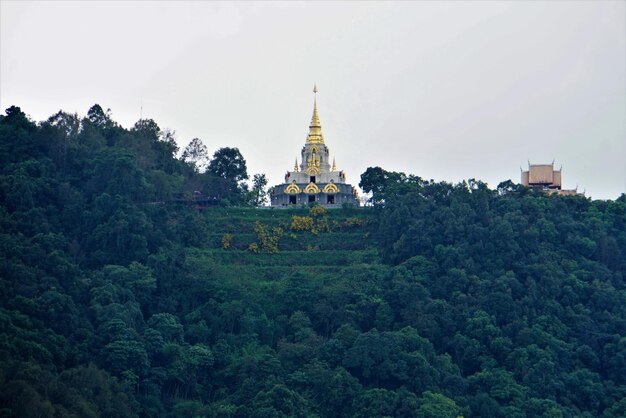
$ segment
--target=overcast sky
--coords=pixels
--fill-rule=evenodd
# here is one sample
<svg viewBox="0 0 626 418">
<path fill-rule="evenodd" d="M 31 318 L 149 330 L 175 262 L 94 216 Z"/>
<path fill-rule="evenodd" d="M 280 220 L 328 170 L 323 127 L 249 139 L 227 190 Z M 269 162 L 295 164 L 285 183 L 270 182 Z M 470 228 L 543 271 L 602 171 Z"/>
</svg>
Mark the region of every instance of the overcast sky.
<svg viewBox="0 0 626 418">
<path fill-rule="evenodd" d="M 113 119 L 129 129 L 140 117 L 143 102 L 143 118 L 153 118 L 161 128 L 174 129 L 181 149 L 194 137 L 199 137 L 212 153 L 220 147 L 238 146 L 248 163 L 249 173 L 267 173 L 271 184 L 280 183 L 304 144 L 312 111 L 314 81 L 319 86 L 318 107 L 326 144 L 352 184 L 358 184 L 360 175 L 369 165 L 415 174 L 425 178 L 454 182 L 470 178 L 482 179 L 494 189 L 501 180 L 520 180 L 520 165 L 554 162 L 563 168 L 564 187 L 584 189 L 592 198 L 613 199 L 626 191 L 626 3 L 622 1 L 412 2 L 293 2 L 285 3 L 234 2 L 8 1 L 0 1 L 0 108 L 17 105 L 38 122 L 61 110 L 84 115 L 94 102 L 112 110 Z"/>
</svg>

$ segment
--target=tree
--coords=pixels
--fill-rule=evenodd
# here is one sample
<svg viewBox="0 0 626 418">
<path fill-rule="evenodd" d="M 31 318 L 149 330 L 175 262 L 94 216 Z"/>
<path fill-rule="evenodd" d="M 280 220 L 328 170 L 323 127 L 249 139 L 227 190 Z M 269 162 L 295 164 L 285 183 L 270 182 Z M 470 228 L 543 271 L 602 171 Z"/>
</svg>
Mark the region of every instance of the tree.
<svg viewBox="0 0 626 418">
<path fill-rule="evenodd" d="M 626 396 L 619 401 L 615 403 L 610 407 L 604 411 L 604 418 L 615 418 L 622 417 L 626 416 Z"/>
<path fill-rule="evenodd" d="M 261 206 L 267 202 L 267 193 L 266 189 L 268 182 L 267 178 L 265 174 L 255 174 L 253 177 L 253 186 L 250 192 L 250 206 Z"/>
<path fill-rule="evenodd" d="M 27 132 L 32 132 L 36 131 L 36 124 L 22 111 L 20 107 L 16 106 L 12 106 L 6 109 L 6 116 L 2 116 L 0 119 L 3 125 L 9 125 L 17 129 L 22 129 Z"/>
<path fill-rule="evenodd" d="M 159 313 L 152 316 L 148 321 L 148 325 L 152 328 L 160 332 L 165 341 L 183 342 L 184 329 L 177 317 L 168 313 Z"/>
<path fill-rule="evenodd" d="M 253 408 L 252 417 L 284 416 L 295 417 L 304 417 L 312 415 L 308 409 L 308 403 L 304 397 L 281 384 L 276 384 L 270 390 L 258 392 L 253 401 Z"/>
<path fill-rule="evenodd" d="M 131 340 L 116 340 L 106 345 L 105 348 L 107 356 L 107 364 L 112 372 L 118 375 L 127 370 L 131 370 L 136 374 L 140 376 L 147 372 L 149 367 L 149 362 L 147 353 L 144 347 L 140 342 Z"/>
<path fill-rule="evenodd" d="M 205 172 L 209 193 L 227 200 L 231 203 L 236 204 L 245 204 L 247 195 L 247 185 L 244 181 L 248 179 L 246 163 L 238 148 L 221 148 L 215 152 Z"/>
<path fill-rule="evenodd" d="M 95 104 L 89 109 L 87 114 L 87 118 L 93 125 L 95 127 L 99 129 L 105 129 L 111 126 L 112 122 L 110 115 L 110 109 L 105 113 L 101 106 L 99 104 Z"/>
<path fill-rule="evenodd" d="M 66 113 L 68 112 L 59 111 L 44 122 L 43 126 L 50 126 L 56 128 L 60 134 L 68 140 L 75 140 L 82 129 L 81 124 L 81 120 L 76 113 L 72 114 Z"/>
<path fill-rule="evenodd" d="M 47 142 L 48 154 L 55 162 L 60 167 L 64 167 L 69 143 L 76 142 L 78 136 L 82 129 L 82 125 L 81 120 L 77 114 L 71 114 L 61 111 L 59 111 L 42 124 L 42 135 L 48 138 Z"/>
<path fill-rule="evenodd" d="M 523 189 L 523 186 L 515 184 L 510 179 L 499 183 L 496 189 L 499 195 L 506 195 L 512 193 L 517 192 L 522 189 Z"/>
<path fill-rule="evenodd" d="M 152 119 L 139 119 L 130 131 L 141 137 L 146 138 L 154 142 L 158 141 L 162 134 L 161 130 L 157 123 Z"/>
<path fill-rule="evenodd" d="M 98 153 L 93 160 L 93 170 L 90 185 L 95 191 L 106 192 L 114 196 L 117 194 L 128 197 L 135 200 L 144 199 L 147 191 L 146 184 L 143 178 L 143 173 L 137 165 L 137 161 L 133 155 L 127 152 L 123 152 L 118 148 L 105 148 L 102 152 Z"/>
<path fill-rule="evenodd" d="M 366 193 L 372 193 L 372 197 L 369 199 L 374 203 L 380 203 L 381 195 L 387 182 L 387 172 L 379 167 L 368 167 L 365 172 L 361 175 L 361 179 L 358 186 Z"/>
<path fill-rule="evenodd" d="M 421 178 L 414 176 L 408 176 L 404 173 L 400 172 L 390 172 L 378 167 L 368 167 L 365 172 L 361 175 L 361 179 L 359 185 L 365 193 L 372 193 L 371 202 L 375 204 L 381 204 L 386 200 L 386 196 L 393 192 L 394 187 L 403 184 L 408 184 L 421 185 Z"/>
<path fill-rule="evenodd" d="M 441 394 L 428 391 L 424 391 L 420 400 L 420 406 L 417 412 L 417 416 L 420 418 L 455 418 L 461 415 L 461 410 L 454 401 Z"/>
<path fill-rule="evenodd" d="M 207 171 L 213 175 L 219 177 L 239 183 L 240 182 L 249 179 L 247 172 L 246 162 L 238 148 L 234 148 L 224 147 L 226 148 L 221 148 L 214 153 L 213 157 L 208 166 Z"/>
<path fill-rule="evenodd" d="M 366 391 L 362 391 L 353 401 L 353 410 L 356 412 L 354 416 L 365 417 L 379 417 L 394 416 L 394 411 L 397 405 L 398 400 L 398 396 L 395 392 L 381 388 L 374 388 Z"/>
<path fill-rule="evenodd" d="M 204 172 L 208 166 L 209 160 L 208 151 L 206 146 L 202 142 L 199 138 L 194 138 L 185 148 L 180 158 L 184 162 L 190 164 L 196 172 Z"/>
<path fill-rule="evenodd" d="M 158 140 L 151 144 L 155 154 L 155 161 L 156 167 L 159 167 L 166 172 L 170 174 L 174 173 L 179 165 L 175 157 L 179 149 L 175 137 L 175 131 L 169 129 L 165 129 L 159 133 Z"/>
<path fill-rule="evenodd" d="M 24 112 L 17 106 L 10 106 L 6 111 L 6 116 L 0 116 L 0 160 L 3 165 L 10 162 L 23 161 L 33 156 L 38 156 L 44 148 L 40 135 L 36 135 L 37 131 L 37 127 L 35 123 L 28 118 Z"/>
</svg>

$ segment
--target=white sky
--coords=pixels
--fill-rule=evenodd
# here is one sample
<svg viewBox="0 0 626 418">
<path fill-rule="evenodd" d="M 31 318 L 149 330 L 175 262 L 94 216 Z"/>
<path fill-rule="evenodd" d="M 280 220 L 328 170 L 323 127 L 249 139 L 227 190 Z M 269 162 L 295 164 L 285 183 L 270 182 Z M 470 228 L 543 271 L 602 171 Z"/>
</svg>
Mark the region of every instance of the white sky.
<svg viewBox="0 0 626 418">
<path fill-rule="evenodd" d="M 61 110 L 84 115 L 94 102 L 112 110 L 114 120 L 129 128 L 139 119 L 142 101 L 144 118 L 153 118 L 161 128 L 174 129 L 181 149 L 194 137 L 202 139 L 212 153 L 223 146 L 238 146 L 248 163 L 248 173 L 266 172 L 272 184 L 280 183 L 304 144 L 312 111 L 312 84 L 317 81 L 319 113 L 327 146 L 354 186 L 369 165 L 415 174 L 426 178 L 454 182 L 473 177 L 487 182 L 494 189 L 501 180 L 519 181 L 519 169 L 528 162 L 562 164 L 564 187 L 584 189 L 594 198 L 615 198 L 626 191 L 626 1 L 413 2 L 286 3 L 177 1 L 104 2 L 0 1 L 0 109 L 16 104 L 38 122 Z"/>
</svg>

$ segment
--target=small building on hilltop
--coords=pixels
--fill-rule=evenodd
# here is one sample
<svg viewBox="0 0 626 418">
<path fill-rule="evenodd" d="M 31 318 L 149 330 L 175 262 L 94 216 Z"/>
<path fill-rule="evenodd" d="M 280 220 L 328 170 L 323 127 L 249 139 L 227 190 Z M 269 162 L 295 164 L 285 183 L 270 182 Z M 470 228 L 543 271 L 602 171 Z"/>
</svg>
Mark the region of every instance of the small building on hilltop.
<svg viewBox="0 0 626 418">
<path fill-rule="evenodd" d="M 578 193 L 577 189 L 562 189 L 562 168 L 554 170 L 554 161 L 550 164 L 532 164 L 528 163 L 528 171 L 521 170 L 521 184 L 524 186 L 536 188 L 541 190 L 549 194 L 568 195 L 584 195 L 584 193 Z"/>
<path fill-rule="evenodd" d="M 356 189 L 346 182 L 346 175 L 344 171 L 337 170 L 334 157 L 331 164 L 329 150 L 325 143 L 318 114 L 316 99 L 317 88 L 313 87 L 315 95 L 313 113 L 305 144 L 301 151 L 300 165 L 297 158 L 292 172 L 287 170 L 284 183 L 274 186 L 269 190 L 271 207 L 287 207 L 293 205 L 309 204 L 314 203 L 328 207 L 339 207 L 345 204 L 358 206 L 358 194 Z"/>
</svg>

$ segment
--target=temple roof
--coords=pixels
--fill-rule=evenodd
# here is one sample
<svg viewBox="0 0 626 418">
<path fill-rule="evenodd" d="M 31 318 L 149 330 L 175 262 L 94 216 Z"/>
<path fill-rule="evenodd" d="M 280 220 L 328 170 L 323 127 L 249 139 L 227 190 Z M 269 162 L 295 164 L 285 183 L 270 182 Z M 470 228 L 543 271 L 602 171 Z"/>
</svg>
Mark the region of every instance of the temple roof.
<svg viewBox="0 0 626 418">
<path fill-rule="evenodd" d="M 309 132 L 307 138 L 306 143 L 319 143 L 323 145 L 324 141 L 321 129 L 321 124 L 319 119 L 316 101 L 317 88 L 315 84 L 313 91 L 315 95 L 313 113 L 310 125 L 309 126 Z"/>
</svg>

